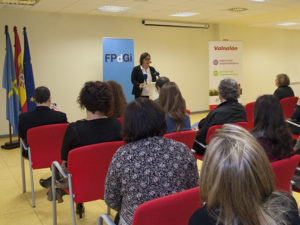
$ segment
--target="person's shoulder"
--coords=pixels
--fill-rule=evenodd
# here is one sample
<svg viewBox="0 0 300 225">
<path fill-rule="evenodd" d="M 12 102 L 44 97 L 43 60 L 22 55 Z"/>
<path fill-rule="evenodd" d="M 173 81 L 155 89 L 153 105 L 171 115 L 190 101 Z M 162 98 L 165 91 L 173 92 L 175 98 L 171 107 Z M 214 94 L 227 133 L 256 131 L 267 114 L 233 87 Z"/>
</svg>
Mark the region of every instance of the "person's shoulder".
<svg viewBox="0 0 300 225">
<path fill-rule="evenodd" d="M 202 207 L 204 208 L 200 208 L 195 211 L 190 218 L 189 221 L 188 225 L 195 225 L 202 224 L 207 225 L 211 224 L 213 225 L 215 221 L 210 217 L 207 211 L 206 207 Z"/>
</svg>

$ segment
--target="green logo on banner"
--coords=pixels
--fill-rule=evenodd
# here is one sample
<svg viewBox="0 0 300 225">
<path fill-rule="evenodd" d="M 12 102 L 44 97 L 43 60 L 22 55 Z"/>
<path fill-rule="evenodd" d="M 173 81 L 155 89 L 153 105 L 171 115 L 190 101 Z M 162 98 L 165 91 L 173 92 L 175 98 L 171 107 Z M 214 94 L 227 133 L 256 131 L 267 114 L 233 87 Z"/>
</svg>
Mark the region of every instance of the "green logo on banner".
<svg viewBox="0 0 300 225">
<path fill-rule="evenodd" d="M 216 76 L 220 75 L 219 74 L 218 71 L 213 71 L 213 75 Z"/>
</svg>

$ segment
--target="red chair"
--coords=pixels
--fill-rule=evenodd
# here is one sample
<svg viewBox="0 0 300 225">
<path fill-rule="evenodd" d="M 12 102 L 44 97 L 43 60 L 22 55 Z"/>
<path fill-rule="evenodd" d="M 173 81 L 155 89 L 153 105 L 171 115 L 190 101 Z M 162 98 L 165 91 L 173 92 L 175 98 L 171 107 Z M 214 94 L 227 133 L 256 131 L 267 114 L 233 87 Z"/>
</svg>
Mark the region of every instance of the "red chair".
<svg viewBox="0 0 300 225">
<path fill-rule="evenodd" d="M 284 115 L 286 119 L 291 117 L 293 113 L 298 100 L 298 97 L 286 97 L 288 98 L 284 98 L 280 100 L 281 105 L 283 110 Z"/>
<path fill-rule="evenodd" d="M 254 125 L 254 108 L 255 102 L 251 102 L 245 105 L 245 110 L 247 115 L 248 127 L 245 129 L 249 130 L 253 129 Z"/>
<path fill-rule="evenodd" d="M 287 119 L 286 122 L 293 126 L 295 126 L 299 128 L 300 128 L 300 125 Z M 293 140 L 297 141 L 297 140 L 299 136 L 300 135 L 292 134 L 292 136 Z"/>
<path fill-rule="evenodd" d="M 200 199 L 199 192 L 199 188 L 197 187 L 192 189 L 191 189 L 159 198 L 146 202 L 140 205 L 135 211 L 133 219 L 132 225 L 165 225 L 169 224 L 176 225 L 181 225 L 188 224 L 189 219 L 195 210 L 204 206 Z M 97 223 L 98 225 L 102 225 L 104 220 L 109 224 L 113 224 L 109 217 L 103 214 L 99 216 Z"/>
<path fill-rule="evenodd" d="M 300 155 L 295 155 L 289 158 L 276 161 L 271 163 L 271 166 L 274 172 L 276 181 L 276 189 L 286 191 L 287 193 L 291 193 L 291 181 L 298 165 L 300 161 Z"/>
<path fill-rule="evenodd" d="M 123 127 L 124 123 L 123 117 L 119 117 L 116 119 L 118 119 Z"/>
<path fill-rule="evenodd" d="M 189 149 L 192 149 L 196 135 L 196 131 L 192 130 L 186 130 L 188 131 L 183 131 L 171 133 L 165 134 L 164 137 L 167 138 L 175 140 L 183 143 L 187 145 Z"/>
<path fill-rule="evenodd" d="M 208 145 L 210 141 L 213 137 L 215 134 L 217 129 L 221 129 L 223 127 L 223 123 L 222 125 L 215 125 L 209 128 L 206 136 L 206 144 Z M 247 129 L 248 125 L 248 123 L 246 122 L 236 122 L 234 123 L 230 123 L 232 124 L 240 126 L 246 129 Z"/>
<path fill-rule="evenodd" d="M 29 160 L 30 175 L 31 182 L 32 202 L 32 206 L 35 207 L 35 197 L 34 190 L 33 173 L 33 169 L 37 169 L 50 168 L 52 161 L 60 161 L 61 146 L 66 129 L 68 125 L 66 122 L 65 124 L 60 124 L 46 125 L 32 128 L 27 131 L 27 146 L 21 138 L 21 163 L 22 175 L 23 193 L 27 192 L 26 191 L 25 174 L 24 162 L 24 158 Z M 22 148 L 28 150 L 28 158 L 22 157 Z"/>
<path fill-rule="evenodd" d="M 85 146 L 74 149 L 68 153 L 68 168 L 69 174 L 65 174 L 58 162 L 53 162 L 52 167 L 52 173 L 53 215 L 53 224 L 57 225 L 56 208 L 56 188 L 55 184 L 56 178 L 56 168 L 63 176 L 68 178 L 71 207 L 73 224 L 75 225 L 76 223 L 74 207 L 74 203 L 82 203 L 95 200 L 104 199 L 105 183 L 106 174 L 113 156 L 118 149 L 125 144 L 123 141 L 116 141 L 112 142 L 107 142 Z"/>
</svg>

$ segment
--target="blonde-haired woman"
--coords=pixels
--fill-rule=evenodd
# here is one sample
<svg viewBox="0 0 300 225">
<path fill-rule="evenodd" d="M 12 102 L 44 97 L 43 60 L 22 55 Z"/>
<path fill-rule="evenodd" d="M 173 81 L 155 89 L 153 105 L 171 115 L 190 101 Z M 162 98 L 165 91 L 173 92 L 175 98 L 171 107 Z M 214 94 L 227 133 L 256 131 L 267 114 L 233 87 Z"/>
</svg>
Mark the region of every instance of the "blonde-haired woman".
<svg viewBox="0 0 300 225">
<path fill-rule="evenodd" d="M 263 149 L 253 136 L 244 129 L 237 126 L 226 124 L 215 136 L 209 144 L 203 163 L 200 176 L 200 195 L 202 200 L 206 203 L 204 207 L 195 211 L 189 221 L 189 225 L 194 225 L 198 224 L 211 225 L 219 224 L 226 225 L 275 225 L 282 224 L 299 225 L 300 223 L 297 204 L 293 197 L 283 192 L 274 191 L 274 176 L 268 159 Z"/>
<path fill-rule="evenodd" d="M 179 131 L 190 130 L 191 128 L 189 115 L 187 115 L 186 110 L 186 104 L 184 99 L 178 87 L 175 82 L 168 82 L 164 84 L 160 90 L 159 100 L 159 104 L 165 113 L 165 117 L 167 125 L 167 129 L 166 133 L 179 132 Z"/>
</svg>

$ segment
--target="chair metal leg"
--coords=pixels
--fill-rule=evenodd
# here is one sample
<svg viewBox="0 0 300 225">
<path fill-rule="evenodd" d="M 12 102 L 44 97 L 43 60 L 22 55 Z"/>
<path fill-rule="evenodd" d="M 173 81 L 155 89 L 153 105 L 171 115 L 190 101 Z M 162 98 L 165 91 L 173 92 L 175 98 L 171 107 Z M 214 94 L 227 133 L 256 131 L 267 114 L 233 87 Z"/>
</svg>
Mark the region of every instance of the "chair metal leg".
<svg viewBox="0 0 300 225">
<path fill-rule="evenodd" d="M 35 205 L 35 197 L 34 188 L 33 175 L 32 162 L 30 148 L 28 150 L 29 161 L 30 173 L 31 184 L 32 200 L 32 206 L 34 209 Z"/>
<path fill-rule="evenodd" d="M 57 225 L 57 217 L 56 200 L 56 188 L 55 184 L 56 178 L 56 168 L 53 164 L 52 167 L 52 176 L 51 180 L 52 202 L 52 209 L 53 221 L 53 225 Z"/>
<path fill-rule="evenodd" d="M 74 205 L 73 197 L 74 197 L 72 185 L 72 179 L 71 174 L 68 174 L 69 189 L 70 195 L 70 199 L 71 209 L 72 217 L 73 225 L 76 225 L 76 218 L 75 214 Z"/>
<path fill-rule="evenodd" d="M 25 175 L 24 158 L 22 154 L 22 150 L 23 152 L 22 144 L 20 147 L 21 164 L 21 169 L 22 183 L 23 193 L 27 192 L 26 191 L 26 188 Z"/>
</svg>

